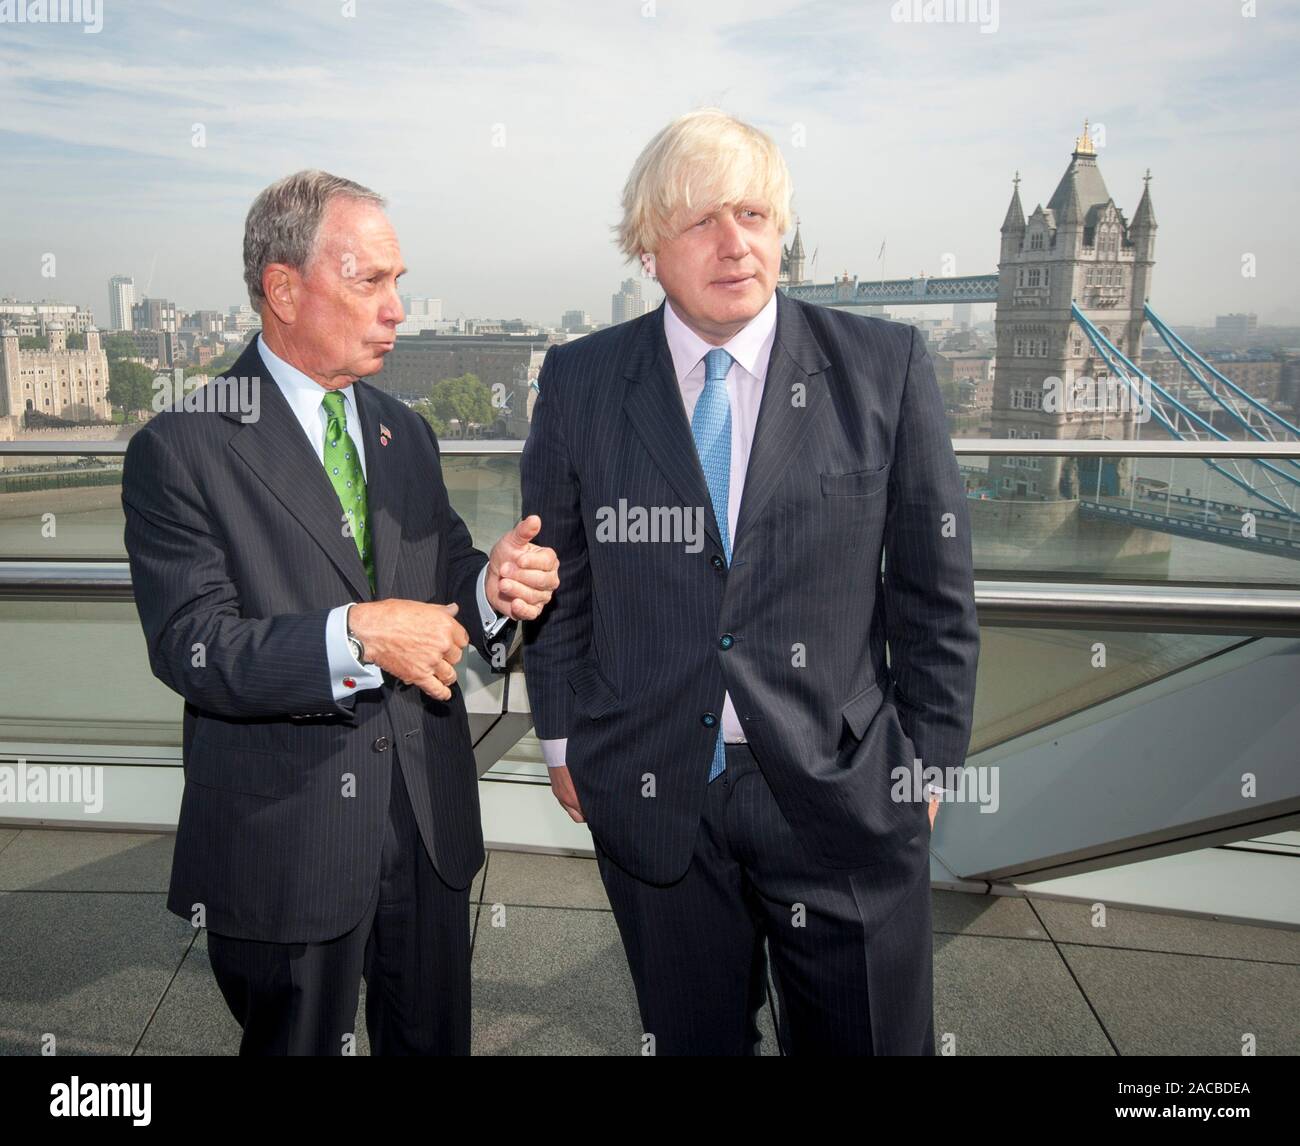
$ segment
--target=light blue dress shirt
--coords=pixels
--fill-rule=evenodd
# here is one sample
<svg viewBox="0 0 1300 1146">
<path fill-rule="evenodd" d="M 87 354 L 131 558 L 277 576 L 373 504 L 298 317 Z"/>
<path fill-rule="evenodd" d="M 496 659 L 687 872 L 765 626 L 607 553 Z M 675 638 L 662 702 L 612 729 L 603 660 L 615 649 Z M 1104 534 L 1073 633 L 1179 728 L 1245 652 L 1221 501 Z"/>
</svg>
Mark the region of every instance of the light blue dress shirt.
<svg viewBox="0 0 1300 1146">
<path fill-rule="evenodd" d="M 733 360 L 727 376 L 732 412 L 731 468 L 729 477 L 728 526 L 734 546 L 741 502 L 769 362 L 775 336 L 777 303 L 774 292 L 760 312 L 723 345 Z M 713 347 L 684 323 L 669 301 L 665 301 L 663 323 L 688 424 L 705 383 L 705 355 Z M 723 732 L 726 743 L 742 743 L 747 739 L 729 693 L 724 691 Z M 566 766 L 567 738 L 538 739 L 547 768 Z M 932 792 L 948 790 L 929 785 Z"/>
<path fill-rule="evenodd" d="M 732 408 L 728 513 L 728 529 L 734 543 L 741 501 L 771 351 L 774 343 L 777 305 L 775 291 L 761 310 L 723 346 L 733 360 L 728 372 L 728 389 Z M 684 323 L 669 302 L 665 302 L 663 324 L 688 425 L 705 384 L 705 356 L 713 347 Z M 746 737 L 729 692 L 724 692 L 722 720 L 724 738 L 727 743 L 743 743 Z M 538 740 L 548 768 L 566 765 L 567 738 Z"/>
<path fill-rule="evenodd" d="M 317 456 L 324 466 L 324 439 L 327 417 L 322 401 L 327 389 L 270 351 L 263 338 L 259 333 L 258 349 L 269 371 L 303 429 Z M 347 613 L 350 603 L 333 608 L 328 615 L 326 625 L 326 643 L 334 700 L 341 701 L 361 690 L 383 685 L 383 672 L 377 664 L 363 664 L 356 659 L 347 640 Z M 477 596 L 484 632 L 492 637 L 509 619 L 497 613 L 487 600 L 485 589 L 487 566 L 486 562 L 477 581 Z M 356 429 L 361 424 L 352 385 L 342 387 L 349 434 L 355 444 L 364 475 L 366 471 L 365 444 Z M 345 684 L 345 679 L 353 682 L 351 687 Z"/>
</svg>

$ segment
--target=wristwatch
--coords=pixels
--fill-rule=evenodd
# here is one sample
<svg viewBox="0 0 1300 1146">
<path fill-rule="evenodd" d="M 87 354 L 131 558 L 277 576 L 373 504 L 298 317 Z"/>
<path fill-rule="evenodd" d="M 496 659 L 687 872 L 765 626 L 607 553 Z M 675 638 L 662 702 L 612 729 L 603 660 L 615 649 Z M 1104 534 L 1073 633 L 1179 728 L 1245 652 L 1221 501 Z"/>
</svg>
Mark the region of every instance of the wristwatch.
<svg viewBox="0 0 1300 1146">
<path fill-rule="evenodd" d="M 347 638 L 350 649 L 357 662 L 361 664 L 366 664 L 364 644 L 353 632 L 350 625 L 350 611 L 354 605 L 350 604 L 345 614 L 345 620 L 347 632 Z"/>
</svg>

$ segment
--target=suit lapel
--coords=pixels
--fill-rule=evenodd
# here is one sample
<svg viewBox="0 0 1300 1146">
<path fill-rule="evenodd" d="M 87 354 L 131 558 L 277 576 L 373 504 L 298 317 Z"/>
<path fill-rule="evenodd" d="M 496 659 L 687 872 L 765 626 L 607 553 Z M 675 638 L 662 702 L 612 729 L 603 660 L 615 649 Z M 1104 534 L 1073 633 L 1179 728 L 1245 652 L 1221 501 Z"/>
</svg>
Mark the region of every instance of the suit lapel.
<svg viewBox="0 0 1300 1146">
<path fill-rule="evenodd" d="M 809 432 L 823 413 L 827 397 L 824 380 L 818 376 L 829 364 L 797 303 L 778 290 L 776 327 L 742 494 L 733 549 L 733 559 L 748 530 L 756 520 L 796 457 Z"/>
<path fill-rule="evenodd" d="M 343 533 L 341 505 L 320 460 L 315 454 L 301 426 L 259 354 L 255 339 L 229 372 L 232 376 L 257 378 L 259 418 L 243 424 L 231 440 L 231 448 L 314 539 L 347 580 L 360 601 L 372 598 L 366 572 L 353 538 Z M 239 423 L 237 410 L 224 415 Z M 366 440 L 367 460 L 370 456 L 370 440 Z M 380 567 L 377 552 L 376 573 Z"/>
<path fill-rule="evenodd" d="M 657 310 L 645 316 L 624 370 L 625 377 L 633 384 L 626 388 L 624 410 L 662 473 L 673 487 L 686 508 L 704 507 L 705 528 L 711 538 L 722 548 L 721 537 L 671 359 L 663 326 L 663 307 L 662 303 Z"/>
<path fill-rule="evenodd" d="M 411 445 L 389 434 L 381 435 L 378 393 L 370 383 L 359 380 L 353 386 L 361 420 L 366 467 L 367 503 L 375 549 L 375 567 L 378 599 L 391 597 L 401 539 L 401 484 L 403 451 Z"/>
</svg>

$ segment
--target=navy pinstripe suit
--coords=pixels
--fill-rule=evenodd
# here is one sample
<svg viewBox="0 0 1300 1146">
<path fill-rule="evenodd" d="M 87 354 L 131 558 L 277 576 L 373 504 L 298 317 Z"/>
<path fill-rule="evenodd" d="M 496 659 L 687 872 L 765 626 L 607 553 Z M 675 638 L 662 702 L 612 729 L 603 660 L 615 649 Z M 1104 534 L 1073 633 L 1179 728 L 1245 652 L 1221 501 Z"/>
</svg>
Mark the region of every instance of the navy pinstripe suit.
<svg viewBox="0 0 1300 1146">
<path fill-rule="evenodd" d="M 812 306 L 779 295 L 776 329 L 728 568 L 664 336 L 663 309 L 548 351 L 522 464 L 523 512 L 541 514 L 539 538 L 560 556 L 561 584 L 540 620 L 525 627 L 525 669 L 537 734 L 568 739 L 567 760 L 628 951 L 646 1029 L 665 1050 L 752 1050 L 752 1009 L 761 979 L 749 973 L 761 937 L 773 953 L 786 1048 L 931 1054 L 927 803 L 891 799 L 892 768 L 962 765 L 970 736 L 978 642 L 968 510 L 930 359 L 918 332 L 906 325 Z M 703 507 L 708 537 L 701 553 L 680 544 L 596 540 L 597 513 L 621 501 L 639 507 Z M 725 782 L 706 783 L 725 689 L 734 701 L 749 745 L 728 748 Z"/>
<path fill-rule="evenodd" d="M 426 421 L 364 380 L 354 383 L 366 449 L 368 510 L 374 543 L 377 591 L 373 594 L 353 539 L 342 532 L 339 500 L 293 413 L 260 357 L 254 338 L 228 375 L 259 379 L 260 417 L 245 424 L 236 412 L 163 412 L 132 437 L 126 454 L 122 496 L 135 597 L 154 674 L 184 698 L 184 788 L 168 902 L 169 910 L 187 918 L 202 904 L 209 932 L 249 943 L 310 944 L 334 940 L 357 926 L 376 898 L 386 833 L 413 823 L 438 879 L 461 898 L 484 857 L 475 766 L 463 697 L 457 686 L 446 703 L 386 676 L 383 687 L 359 691 L 349 705 L 334 701 L 325 642 L 325 616 L 340 603 L 388 598 L 459 603 L 458 618 L 489 661 L 474 586 L 485 558 L 448 502 L 437 443 Z M 492 639 L 510 645 L 510 625 Z M 420 847 L 402 839 L 408 857 Z M 392 435 L 380 443 L 381 421 Z"/>
</svg>

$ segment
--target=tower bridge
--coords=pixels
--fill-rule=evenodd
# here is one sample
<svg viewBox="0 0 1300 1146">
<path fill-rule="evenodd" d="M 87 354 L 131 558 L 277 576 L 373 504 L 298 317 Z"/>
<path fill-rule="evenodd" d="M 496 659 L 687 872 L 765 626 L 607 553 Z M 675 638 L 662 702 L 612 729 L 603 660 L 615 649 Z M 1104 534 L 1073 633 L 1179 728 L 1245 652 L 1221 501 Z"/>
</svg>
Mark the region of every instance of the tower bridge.
<svg viewBox="0 0 1300 1146">
<path fill-rule="evenodd" d="M 1243 540 L 1300 558 L 1300 467 L 1293 461 L 1206 460 L 1218 496 L 1179 496 L 1135 478 L 1132 459 L 1033 455 L 1034 439 L 1120 440 L 1164 434 L 1175 440 L 1300 440 L 1300 428 L 1237 385 L 1185 342 L 1150 306 L 1157 229 L 1148 171 L 1131 218 L 1116 203 L 1106 186 L 1086 122 L 1050 200 L 1025 214 L 1018 173 L 1002 226 L 997 272 L 977 275 L 860 280 L 847 274 L 823 284 L 803 281 L 804 250 L 799 230 L 782 256 L 783 288 L 790 297 L 833 307 L 904 306 L 984 302 L 995 304 L 996 359 L 990 437 L 1026 440 L 1026 456 L 991 456 L 984 488 L 974 496 L 1029 505 L 1056 503 L 1057 526 L 1062 501 L 1077 505 L 1077 522 L 1141 525 L 1144 530 L 1233 541 L 1245 510 L 1257 518 L 1259 533 Z M 1217 426 L 1168 388 L 1156 384 L 1141 367 L 1141 343 L 1147 323 L 1158 334 L 1198 393 L 1206 394 L 1220 413 Z M 1068 398 L 1100 390 L 1125 399 L 1115 404 Z"/>
</svg>

